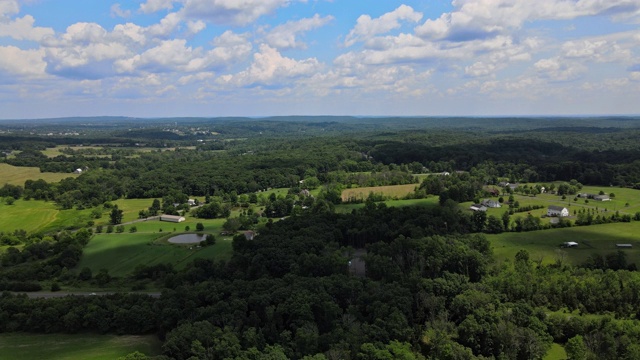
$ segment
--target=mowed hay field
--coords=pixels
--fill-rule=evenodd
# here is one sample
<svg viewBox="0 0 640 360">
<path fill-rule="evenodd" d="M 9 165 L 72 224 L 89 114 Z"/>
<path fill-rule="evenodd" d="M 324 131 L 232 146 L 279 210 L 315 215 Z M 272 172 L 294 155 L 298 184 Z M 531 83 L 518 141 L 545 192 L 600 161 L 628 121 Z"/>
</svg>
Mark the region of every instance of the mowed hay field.
<svg viewBox="0 0 640 360">
<path fill-rule="evenodd" d="M 632 244 L 634 248 L 621 250 L 627 254 L 627 261 L 640 266 L 640 222 L 632 222 L 630 223 L 617 223 L 546 230 L 527 232 L 511 232 L 494 235 L 485 235 L 493 247 L 494 255 L 498 261 L 513 260 L 517 252 L 522 249 L 527 250 L 532 260 L 542 259 L 542 264 L 551 264 L 560 259 L 570 264 L 577 265 L 582 263 L 593 253 L 604 255 L 617 251 L 616 243 L 627 243 Z M 560 248 L 561 243 L 573 241 L 580 245 L 576 248 Z"/>
<path fill-rule="evenodd" d="M 89 360 L 113 360 L 133 352 L 138 351 L 149 356 L 161 355 L 161 342 L 156 336 L 125 336 L 82 334 L 67 335 L 57 334 L 0 334 L 0 360 L 39 360 L 43 359 L 54 360 L 74 360 L 78 359 Z"/>
<path fill-rule="evenodd" d="M 232 236 L 219 236 L 224 219 L 205 220 L 192 218 L 184 222 L 178 223 L 162 222 L 158 220 L 145 221 L 125 226 L 125 232 L 121 233 L 101 234 L 96 234 L 85 248 L 78 268 L 89 267 L 95 274 L 101 269 L 108 269 L 110 275 L 120 277 L 130 275 L 139 264 L 152 265 L 162 263 L 171 263 L 179 270 L 197 258 L 220 260 L 230 258 L 232 253 Z M 186 232 L 185 227 L 189 226 L 191 232 L 195 232 L 195 227 L 198 222 L 203 223 L 205 229 L 202 233 L 213 234 L 216 239 L 216 245 L 205 247 L 197 247 L 198 244 L 183 245 L 171 244 L 166 240 L 171 237 Z M 134 225 L 138 231 L 130 234 L 129 229 Z"/>
<path fill-rule="evenodd" d="M 409 194 L 414 192 L 418 184 L 408 184 L 404 185 L 397 185 L 373 187 L 366 187 L 347 189 L 341 193 L 342 201 L 357 200 L 363 200 L 367 198 L 370 193 L 379 194 L 392 198 L 402 198 Z"/>
<path fill-rule="evenodd" d="M 49 183 L 52 182 L 56 182 L 69 177 L 76 177 L 80 175 L 69 173 L 41 173 L 38 167 L 17 167 L 4 163 L 0 163 L 0 186 L 8 184 L 24 186 L 25 180 L 35 180 L 42 179 Z"/>
</svg>

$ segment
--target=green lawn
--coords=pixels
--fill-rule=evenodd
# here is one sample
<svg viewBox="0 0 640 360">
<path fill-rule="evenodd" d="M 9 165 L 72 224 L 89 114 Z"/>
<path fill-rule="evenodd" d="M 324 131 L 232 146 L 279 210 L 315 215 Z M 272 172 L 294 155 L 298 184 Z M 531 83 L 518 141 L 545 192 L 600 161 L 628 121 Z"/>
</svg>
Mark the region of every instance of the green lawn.
<svg viewBox="0 0 640 360">
<path fill-rule="evenodd" d="M 77 359 L 90 360 L 114 360 L 137 350 L 149 356 L 161 355 L 161 342 L 154 336 L 125 336 L 82 334 L 69 335 L 53 334 L 0 334 L 0 358 L 4 360 L 38 360 L 42 359 L 55 360 L 73 360 Z"/>
<path fill-rule="evenodd" d="M 0 231 L 10 232 L 19 229 L 23 229 L 29 232 L 42 232 L 70 227 L 80 227 L 85 226 L 90 219 L 90 210 L 58 210 L 53 202 L 49 202 L 32 200 L 17 200 L 14 204 L 10 205 L 0 202 Z"/>
<path fill-rule="evenodd" d="M 506 259 L 512 260 L 517 252 L 521 249 L 526 249 L 530 254 L 532 260 L 541 259 L 544 264 L 554 263 L 558 258 L 573 264 L 580 264 L 593 253 L 598 253 L 604 255 L 617 251 L 615 244 L 620 243 L 632 243 L 634 248 L 622 250 L 628 255 L 628 261 L 640 265 L 640 240 L 637 235 L 640 231 L 640 222 L 632 222 L 630 223 L 621 223 L 597 225 L 516 233 L 511 232 L 494 235 L 486 235 L 493 247 L 495 256 L 498 261 L 502 261 Z M 578 248 L 562 249 L 558 245 L 568 241 L 574 241 L 579 243 Z"/>
<path fill-rule="evenodd" d="M 89 267 L 95 274 L 102 268 L 109 270 L 110 275 L 120 277 L 129 275 L 140 264 L 151 265 L 161 263 L 172 263 L 178 270 L 197 258 L 205 258 L 217 260 L 230 258 L 232 251 L 232 236 L 219 236 L 224 219 L 206 220 L 191 218 L 185 222 L 177 223 L 161 222 L 157 220 L 142 222 L 131 225 L 125 225 L 125 233 L 96 234 L 85 248 L 78 268 Z M 166 241 L 170 236 L 186 232 L 184 227 L 188 226 L 193 233 L 198 222 L 202 222 L 205 227 L 204 233 L 212 233 L 216 238 L 216 245 L 200 248 L 196 245 L 181 245 L 171 244 Z M 137 232 L 129 234 L 129 230 L 132 226 L 136 226 Z"/>
</svg>

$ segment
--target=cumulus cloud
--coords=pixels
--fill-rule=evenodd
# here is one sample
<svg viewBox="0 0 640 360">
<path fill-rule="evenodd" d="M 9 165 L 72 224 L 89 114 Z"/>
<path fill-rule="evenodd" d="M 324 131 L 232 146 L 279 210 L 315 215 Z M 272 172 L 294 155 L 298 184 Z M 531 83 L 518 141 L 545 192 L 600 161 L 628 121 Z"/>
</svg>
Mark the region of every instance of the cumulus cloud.
<svg viewBox="0 0 640 360">
<path fill-rule="evenodd" d="M 216 24 L 227 25 L 246 25 L 265 15 L 269 14 L 280 7 L 287 6 L 292 0 L 245 0 L 241 1 L 235 0 L 184 0 L 184 5 L 181 12 L 186 18 L 206 20 Z"/>
<path fill-rule="evenodd" d="M 586 72 L 587 68 L 583 65 L 579 63 L 566 61 L 558 57 L 541 59 L 533 65 L 539 75 L 552 81 L 572 81 L 578 79 Z"/>
<path fill-rule="evenodd" d="M 141 4 L 139 10 L 144 13 L 153 13 L 162 10 L 169 10 L 173 8 L 174 0 L 148 0 Z"/>
<path fill-rule="evenodd" d="M 416 34 L 425 38 L 438 40 L 465 41 L 490 37 L 519 29 L 528 21 L 545 20 L 565 20 L 585 16 L 626 14 L 640 11 L 640 2 L 632 0 L 579 0 L 575 1 L 557 0 L 524 1 L 514 0 L 454 0 L 453 4 L 455 8 L 453 12 L 442 14 L 438 19 L 429 19 L 423 24 L 416 28 Z"/>
<path fill-rule="evenodd" d="M 26 40 L 39 41 L 44 37 L 54 35 L 54 29 L 42 27 L 34 27 L 35 19 L 30 15 L 25 15 L 24 17 L 16 19 L 12 21 L 2 21 L 2 17 L 0 17 L 0 37 L 7 36 L 17 40 Z"/>
<path fill-rule="evenodd" d="M 370 39 L 372 37 L 377 35 L 386 33 L 401 26 L 400 22 L 402 21 L 419 22 L 422 18 L 422 13 L 414 11 L 414 9 L 406 5 L 401 5 L 400 7 L 379 17 L 380 18 L 373 19 L 368 15 L 363 15 L 358 18 L 356 25 L 347 36 L 345 40 L 345 46 L 351 46 L 359 41 Z"/>
<path fill-rule="evenodd" d="M 115 3 L 110 7 L 110 12 L 112 17 L 116 17 L 127 18 L 131 16 L 131 11 L 129 10 L 124 10 L 122 9 L 120 4 L 119 3 Z"/>
<path fill-rule="evenodd" d="M 300 20 L 287 22 L 272 29 L 265 37 L 265 41 L 271 46 L 279 49 L 300 48 L 305 48 L 306 44 L 298 40 L 297 37 L 307 32 L 325 25 L 334 19 L 333 16 L 322 17 L 316 13 L 312 18 L 305 18 Z"/>
<path fill-rule="evenodd" d="M 253 62 L 249 68 L 234 75 L 224 75 L 219 78 L 219 83 L 240 86 L 279 86 L 289 82 L 293 79 L 303 76 L 309 76 L 318 71 L 322 66 L 317 59 L 311 58 L 300 60 L 285 57 L 280 54 L 278 50 L 263 43 L 260 47 L 260 51 L 254 54 Z"/>
<path fill-rule="evenodd" d="M 45 76 L 46 63 L 43 59 L 44 51 L 40 50 L 23 50 L 14 46 L 0 46 L 0 70 L 6 74 L 13 76 L 42 77 Z"/>
<path fill-rule="evenodd" d="M 11 15 L 14 15 L 18 13 L 20 9 L 19 6 L 18 1 L 14 0 L 2 0 L 4 1 L 0 1 L 0 21 L 4 19 L 8 19 Z"/>
</svg>

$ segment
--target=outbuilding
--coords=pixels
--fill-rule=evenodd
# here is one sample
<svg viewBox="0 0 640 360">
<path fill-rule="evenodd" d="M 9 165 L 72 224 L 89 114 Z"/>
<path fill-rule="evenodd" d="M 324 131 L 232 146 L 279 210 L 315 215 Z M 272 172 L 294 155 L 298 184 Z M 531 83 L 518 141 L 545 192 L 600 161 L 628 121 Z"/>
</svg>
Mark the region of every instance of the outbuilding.
<svg viewBox="0 0 640 360">
<path fill-rule="evenodd" d="M 569 210 L 565 207 L 550 205 L 547 212 L 547 216 L 552 216 L 565 217 L 569 216 Z"/>
<path fill-rule="evenodd" d="M 186 220 L 185 218 L 181 216 L 171 215 L 164 215 L 164 214 L 160 216 L 160 221 L 164 221 L 171 222 L 179 223 L 184 221 Z"/>
</svg>

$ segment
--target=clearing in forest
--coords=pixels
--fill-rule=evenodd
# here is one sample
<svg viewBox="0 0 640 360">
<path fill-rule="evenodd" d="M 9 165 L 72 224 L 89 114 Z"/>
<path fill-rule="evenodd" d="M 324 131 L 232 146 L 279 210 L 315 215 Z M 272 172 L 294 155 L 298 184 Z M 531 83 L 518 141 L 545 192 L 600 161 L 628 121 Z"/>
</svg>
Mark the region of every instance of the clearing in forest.
<svg viewBox="0 0 640 360">
<path fill-rule="evenodd" d="M 26 180 L 35 180 L 42 179 L 49 183 L 54 182 L 58 182 L 63 179 L 70 177 L 77 177 L 77 174 L 67 173 L 53 173 L 47 172 L 41 173 L 39 168 L 35 167 L 17 167 L 4 163 L 0 163 L 0 185 L 9 184 L 23 186 Z"/>
<path fill-rule="evenodd" d="M 364 201 L 368 197 L 370 193 L 379 194 L 387 198 L 399 199 L 404 197 L 409 194 L 414 192 L 416 187 L 420 185 L 414 184 L 408 184 L 404 185 L 395 185 L 387 186 L 369 187 L 353 188 L 344 190 L 341 195 L 343 202 Z"/>
</svg>

